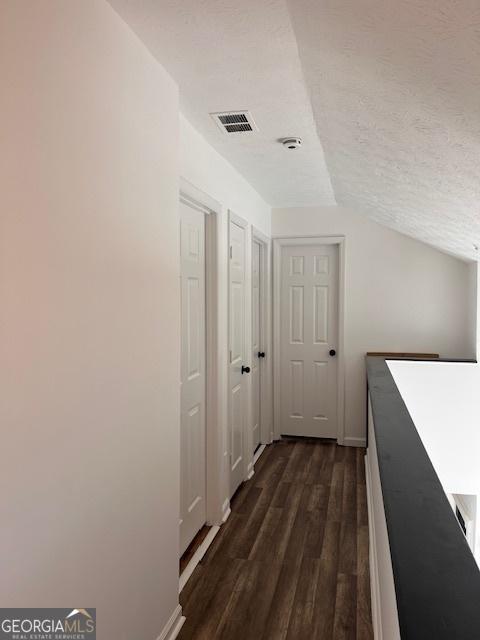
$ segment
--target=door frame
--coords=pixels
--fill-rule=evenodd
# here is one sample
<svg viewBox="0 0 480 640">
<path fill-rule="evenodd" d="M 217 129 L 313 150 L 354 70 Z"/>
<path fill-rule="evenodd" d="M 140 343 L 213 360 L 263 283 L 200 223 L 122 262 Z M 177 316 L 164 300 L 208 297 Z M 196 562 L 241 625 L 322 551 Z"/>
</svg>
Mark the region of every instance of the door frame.
<svg viewBox="0 0 480 640">
<path fill-rule="evenodd" d="M 221 426 L 223 423 L 224 405 L 220 386 L 222 353 L 221 336 L 219 330 L 219 302 L 221 289 L 218 254 L 220 227 L 219 220 L 222 209 L 218 202 L 182 177 L 180 177 L 179 201 L 205 214 L 205 330 L 206 377 L 205 381 L 206 419 L 206 523 L 211 526 L 220 525 L 224 516 L 222 508 L 223 502 L 223 442 Z"/>
<path fill-rule="evenodd" d="M 272 318 L 271 307 L 272 303 L 271 286 L 271 240 L 254 226 L 252 226 L 252 248 L 254 242 L 259 243 L 261 250 L 260 262 L 261 268 L 261 288 L 263 295 L 261 302 L 262 325 L 261 330 L 261 342 L 266 352 L 266 356 L 260 368 L 260 382 L 262 393 L 260 420 L 260 445 L 270 444 L 274 438 L 272 418 L 273 412 L 272 383 L 272 369 L 273 357 L 271 324 Z M 251 272 L 253 265 L 251 260 Z"/>
<path fill-rule="evenodd" d="M 280 439 L 281 393 L 280 383 L 281 377 L 280 369 L 281 339 L 281 326 L 280 322 L 281 310 L 281 268 L 282 248 L 288 246 L 337 245 L 339 262 L 338 279 L 338 336 L 337 357 L 338 361 L 337 370 L 337 417 L 338 423 L 337 442 L 341 445 L 345 445 L 345 351 L 344 347 L 345 325 L 346 265 L 345 257 L 346 245 L 345 236 L 312 236 L 308 235 L 295 237 L 291 236 L 278 236 L 273 238 L 273 354 L 274 358 L 273 375 L 274 419 L 274 439 Z"/>
</svg>

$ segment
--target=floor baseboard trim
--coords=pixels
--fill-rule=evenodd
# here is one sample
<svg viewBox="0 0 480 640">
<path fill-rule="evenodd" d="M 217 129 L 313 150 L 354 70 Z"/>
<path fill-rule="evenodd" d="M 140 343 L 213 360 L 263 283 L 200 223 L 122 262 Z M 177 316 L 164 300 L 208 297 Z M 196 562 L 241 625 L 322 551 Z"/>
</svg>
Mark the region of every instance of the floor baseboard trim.
<svg viewBox="0 0 480 640">
<path fill-rule="evenodd" d="M 223 503 L 222 508 L 222 515 L 221 524 L 225 523 L 229 516 L 231 512 L 230 505 L 230 500 L 228 499 Z"/>
<path fill-rule="evenodd" d="M 366 439 L 364 438 L 352 437 L 345 437 L 344 440 L 344 446 L 359 447 L 365 447 L 366 445 Z"/>
<path fill-rule="evenodd" d="M 222 519 L 222 524 L 224 524 L 228 519 L 231 513 L 231 510 L 229 502 L 227 508 L 224 512 Z"/>
<path fill-rule="evenodd" d="M 267 445 L 263 444 L 261 445 L 260 445 L 254 455 L 253 464 L 254 466 L 266 448 Z"/>
<path fill-rule="evenodd" d="M 182 608 L 180 604 L 178 604 L 170 618 L 161 633 L 156 640 L 175 640 L 177 637 L 186 619 L 182 614 Z"/>
<path fill-rule="evenodd" d="M 368 515 L 369 541 L 369 562 L 370 576 L 371 604 L 372 624 L 375 640 L 382 640 L 383 637 L 379 609 L 380 598 L 379 591 L 378 566 L 376 550 L 376 544 L 372 497 L 372 483 L 368 452 L 365 458 L 365 471 Z"/>
<path fill-rule="evenodd" d="M 254 461 L 253 461 L 248 465 L 247 470 L 247 476 L 246 481 L 250 480 L 253 476 L 255 472 L 254 471 Z"/>
<path fill-rule="evenodd" d="M 179 593 L 180 593 L 197 566 L 204 556 L 217 534 L 220 529 L 218 525 L 211 527 L 208 533 L 196 551 L 180 576 L 179 583 Z"/>
</svg>

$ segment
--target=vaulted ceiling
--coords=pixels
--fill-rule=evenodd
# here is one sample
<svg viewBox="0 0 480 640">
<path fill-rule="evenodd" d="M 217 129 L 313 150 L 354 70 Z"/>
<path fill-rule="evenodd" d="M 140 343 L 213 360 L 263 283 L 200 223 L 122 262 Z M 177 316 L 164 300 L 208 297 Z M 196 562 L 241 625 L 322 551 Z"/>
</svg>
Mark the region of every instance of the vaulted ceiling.
<svg viewBox="0 0 480 640">
<path fill-rule="evenodd" d="M 319 136 L 323 146 L 337 202 L 352 207 L 397 230 L 462 256 L 476 257 L 474 245 L 480 242 L 480 3 L 476 0 L 289 0 L 289 6 L 307 84 L 309 89 Z"/>
<path fill-rule="evenodd" d="M 208 141 L 240 171 L 272 206 L 342 204 L 383 224 L 459 256 L 478 259 L 474 245 L 480 244 L 480 3 L 472 0 L 246 0 L 242 3 L 224 0 L 109 0 L 180 85 L 182 110 Z M 259 133 L 227 136 L 216 127 L 208 113 L 236 109 L 250 109 L 259 128 Z M 301 149 L 290 153 L 281 147 L 277 138 L 296 134 L 305 140 Z"/>
</svg>

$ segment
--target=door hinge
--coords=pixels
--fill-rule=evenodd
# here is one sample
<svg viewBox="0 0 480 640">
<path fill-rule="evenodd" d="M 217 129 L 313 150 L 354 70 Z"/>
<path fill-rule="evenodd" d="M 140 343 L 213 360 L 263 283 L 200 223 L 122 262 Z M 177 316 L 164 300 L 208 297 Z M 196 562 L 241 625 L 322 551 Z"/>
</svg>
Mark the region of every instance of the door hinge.
<svg viewBox="0 0 480 640">
<path fill-rule="evenodd" d="M 232 258 L 232 254 L 233 254 L 232 250 L 232 248 L 233 250 L 232 245 L 230 245 L 229 250 L 229 256 L 231 260 Z"/>
</svg>

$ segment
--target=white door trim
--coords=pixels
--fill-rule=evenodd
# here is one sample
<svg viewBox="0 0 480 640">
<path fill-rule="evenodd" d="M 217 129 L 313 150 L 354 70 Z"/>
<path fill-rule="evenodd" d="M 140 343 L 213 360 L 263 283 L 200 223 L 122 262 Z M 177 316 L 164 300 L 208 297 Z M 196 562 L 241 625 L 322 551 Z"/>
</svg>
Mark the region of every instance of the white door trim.
<svg viewBox="0 0 480 640">
<path fill-rule="evenodd" d="M 245 251 L 244 262 L 245 266 L 244 293 L 244 352 L 243 356 L 245 365 L 250 365 L 249 361 L 251 350 L 251 269 L 247 266 L 251 264 L 251 235 L 248 221 L 228 209 L 228 249 L 230 252 L 230 223 L 233 223 L 245 230 Z M 248 420 L 244 419 L 243 446 L 243 477 L 246 482 L 253 468 L 253 454 L 250 435 L 248 427 Z M 249 416 L 251 411 L 251 378 L 247 374 L 245 382 L 245 395 L 246 399 L 245 416 Z M 228 348 L 230 348 L 230 299 L 229 297 L 228 308 Z M 229 253 L 228 266 L 228 281 L 230 284 L 230 255 Z M 231 448 L 231 444 L 228 440 L 228 451 L 230 454 Z M 230 439 L 230 425 L 228 425 L 228 434 Z M 228 416 L 230 421 L 230 408 L 228 408 Z M 230 399 L 230 380 L 228 398 Z M 230 376 L 230 367 L 228 375 Z"/>
<path fill-rule="evenodd" d="M 260 433 L 262 445 L 270 444 L 274 438 L 272 421 L 273 409 L 272 384 L 272 369 L 273 357 L 271 322 L 272 318 L 271 309 L 272 298 L 271 291 L 271 240 L 256 228 L 252 226 L 252 246 L 254 241 L 258 242 L 261 247 L 261 289 L 263 293 L 263 298 L 261 301 L 261 311 L 263 320 L 261 330 L 261 342 L 266 353 L 266 357 L 260 372 L 260 377 L 262 393 L 260 422 L 261 420 L 261 426 Z"/>
<path fill-rule="evenodd" d="M 188 181 L 184 178 L 180 176 L 180 199 L 191 205 L 207 214 L 216 213 L 214 214 L 221 215 L 221 204 L 215 200 Z"/>
<path fill-rule="evenodd" d="M 233 222 L 239 226 L 244 229 L 248 229 L 248 221 L 234 213 L 232 210 L 229 210 L 229 221 Z"/>
<path fill-rule="evenodd" d="M 222 209 L 219 203 L 184 179 L 180 178 L 179 200 L 206 214 L 205 219 L 205 255 L 206 269 L 205 278 L 206 298 L 205 302 L 206 316 L 206 509 L 207 525 L 220 525 L 223 517 L 223 480 L 225 471 L 223 464 L 223 437 L 221 426 L 224 422 L 224 402 L 220 387 L 220 381 L 223 374 L 221 364 L 223 356 L 219 324 L 219 302 L 221 287 L 218 269 L 218 253 L 220 228 L 219 219 Z"/>
<path fill-rule="evenodd" d="M 338 245 L 339 257 L 339 270 L 338 311 L 339 325 L 337 355 L 338 359 L 337 374 L 338 444 L 345 445 L 345 352 L 344 348 L 345 296 L 345 236 L 338 236 L 312 236 L 286 237 L 280 236 L 272 238 L 273 244 L 273 354 L 274 358 L 273 375 L 274 421 L 274 438 L 279 440 L 280 436 L 279 432 L 281 411 L 280 406 L 281 397 L 280 378 L 280 358 L 281 344 L 280 333 L 281 263 L 282 247 L 289 246 L 308 246 L 320 244 L 330 245 L 331 244 Z"/>
</svg>

